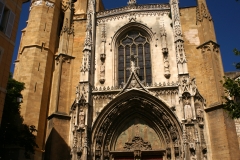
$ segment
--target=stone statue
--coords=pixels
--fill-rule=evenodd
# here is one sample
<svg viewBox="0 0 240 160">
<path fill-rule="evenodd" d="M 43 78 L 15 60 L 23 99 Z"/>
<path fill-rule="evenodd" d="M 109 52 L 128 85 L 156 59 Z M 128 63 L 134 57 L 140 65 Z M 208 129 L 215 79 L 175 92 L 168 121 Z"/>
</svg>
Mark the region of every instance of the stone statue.
<svg viewBox="0 0 240 160">
<path fill-rule="evenodd" d="M 83 110 L 81 109 L 80 108 L 79 117 L 79 126 L 80 128 L 84 128 L 85 124 L 85 114 Z"/>
<path fill-rule="evenodd" d="M 197 107 L 196 112 L 197 119 L 199 123 L 203 122 L 203 111 L 199 105 L 197 106 L 195 107 Z"/>
<path fill-rule="evenodd" d="M 185 101 L 184 109 L 185 119 L 189 121 L 190 120 L 193 118 L 192 108 L 190 104 L 188 99 L 186 100 Z"/>
</svg>

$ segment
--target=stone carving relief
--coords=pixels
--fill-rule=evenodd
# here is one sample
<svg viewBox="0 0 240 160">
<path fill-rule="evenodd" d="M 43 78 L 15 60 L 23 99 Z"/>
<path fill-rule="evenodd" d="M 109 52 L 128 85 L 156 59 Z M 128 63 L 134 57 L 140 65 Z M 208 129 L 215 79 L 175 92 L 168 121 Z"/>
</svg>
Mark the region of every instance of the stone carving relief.
<svg viewBox="0 0 240 160">
<path fill-rule="evenodd" d="M 102 27 L 101 40 L 102 41 L 101 46 L 100 58 L 101 62 L 100 69 L 100 78 L 99 82 L 102 84 L 104 84 L 105 80 L 105 63 L 106 55 L 105 51 L 106 37 L 106 29 L 105 22 Z"/>
<path fill-rule="evenodd" d="M 132 142 L 126 142 L 124 148 L 124 150 L 128 151 L 141 150 L 152 150 L 151 144 L 148 142 L 144 142 L 144 141 L 141 137 L 135 136 L 132 140 Z"/>
<path fill-rule="evenodd" d="M 201 22 L 203 19 L 204 18 L 208 19 L 210 22 L 212 19 L 211 15 L 206 6 L 203 2 L 202 4 L 199 4 L 198 8 L 197 6 L 197 20 Z"/>
<path fill-rule="evenodd" d="M 50 8 L 53 8 L 55 4 L 52 2 L 40 0 L 32 0 L 31 5 L 29 9 L 29 11 L 31 11 L 33 7 L 40 6 L 44 4 L 44 2 L 46 6 Z"/>
<path fill-rule="evenodd" d="M 204 112 L 200 104 L 199 103 L 195 103 L 196 113 L 197 122 L 200 124 L 203 124 L 204 116 Z"/>
<path fill-rule="evenodd" d="M 79 127 L 80 129 L 84 129 L 85 125 L 85 114 L 83 110 L 84 109 L 80 109 L 79 116 Z"/>
<path fill-rule="evenodd" d="M 190 94 L 186 93 L 184 93 L 182 99 L 183 99 L 184 111 L 184 119 L 188 121 L 186 122 L 191 122 L 194 117 L 193 114 L 193 112 L 191 104 L 191 98 Z"/>
<path fill-rule="evenodd" d="M 139 5 L 129 6 L 128 4 L 128 6 L 115 9 L 110 10 L 102 11 L 98 13 L 97 14 L 97 18 L 99 18 L 107 16 L 119 14 L 128 12 L 132 9 L 139 11 L 143 11 L 146 10 L 144 11 L 153 10 L 170 10 L 170 8 L 169 4 L 152 4 L 148 5 Z M 131 0 L 129 0 L 131 1 L 133 1 Z M 145 12 L 144 14 L 146 14 Z M 134 1 L 136 0 L 133 0 Z"/>
<path fill-rule="evenodd" d="M 43 1 L 44 0 L 35 0 L 33 1 L 32 2 L 32 6 L 37 6 L 42 5 Z"/>
<path fill-rule="evenodd" d="M 87 19 L 86 34 L 85 38 L 83 54 L 83 59 L 81 69 L 80 71 L 86 73 L 84 72 L 89 72 L 90 70 L 90 65 L 92 46 L 92 12 L 91 14 L 88 10 Z"/>
<path fill-rule="evenodd" d="M 202 17 L 204 18 L 208 18 L 206 19 L 212 20 L 212 18 L 208 10 L 207 11 L 207 7 L 202 3 L 201 7 Z"/>
<path fill-rule="evenodd" d="M 69 7 L 70 9 L 71 1 L 69 0 L 62 0 L 61 6 L 63 11 L 65 12 Z"/>
<path fill-rule="evenodd" d="M 167 38 L 166 40 L 167 36 L 166 31 L 163 23 L 160 27 L 160 29 L 161 43 L 163 56 L 164 68 L 164 76 L 168 79 L 169 79 L 171 74 L 170 73 L 170 65 L 168 55 Z"/>
<path fill-rule="evenodd" d="M 106 16 L 101 17 L 97 19 L 97 24 L 101 24 L 105 22 L 118 20 L 119 19 L 129 19 L 129 22 L 136 21 L 136 17 L 138 16 L 138 17 L 142 16 L 140 17 L 151 16 L 158 16 L 169 15 L 170 11 L 166 10 L 162 10 L 164 11 L 154 11 L 138 12 L 133 11 L 130 13 L 123 13 L 115 15 L 114 13 L 114 15 Z"/>
<path fill-rule="evenodd" d="M 191 93 L 189 94 L 191 95 L 195 95 L 197 91 L 197 87 L 196 83 L 195 78 L 191 79 L 190 78 L 188 75 L 186 76 L 180 76 L 179 79 L 179 93 L 182 94 L 185 92 Z"/>
<path fill-rule="evenodd" d="M 46 6 L 52 8 L 54 7 L 54 3 L 46 1 Z"/>
<path fill-rule="evenodd" d="M 210 42 L 205 43 L 197 48 L 197 49 L 201 49 L 201 50 L 203 54 L 206 53 L 219 53 L 219 45 L 216 43 L 212 41 L 208 41 Z"/>
</svg>

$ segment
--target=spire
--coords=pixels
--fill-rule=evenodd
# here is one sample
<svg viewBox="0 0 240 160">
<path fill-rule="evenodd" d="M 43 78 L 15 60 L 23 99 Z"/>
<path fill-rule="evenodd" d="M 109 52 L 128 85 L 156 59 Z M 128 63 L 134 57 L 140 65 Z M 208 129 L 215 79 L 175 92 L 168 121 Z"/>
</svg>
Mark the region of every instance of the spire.
<svg viewBox="0 0 240 160">
<path fill-rule="evenodd" d="M 136 5 L 137 1 L 136 3 L 136 0 L 129 0 L 128 5 Z"/>
</svg>

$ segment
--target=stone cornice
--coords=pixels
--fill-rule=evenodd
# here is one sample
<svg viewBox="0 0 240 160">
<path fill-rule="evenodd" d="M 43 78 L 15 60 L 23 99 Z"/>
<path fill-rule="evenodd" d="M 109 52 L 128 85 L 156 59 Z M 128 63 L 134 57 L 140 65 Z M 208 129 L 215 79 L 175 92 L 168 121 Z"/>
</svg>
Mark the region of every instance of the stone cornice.
<svg viewBox="0 0 240 160">
<path fill-rule="evenodd" d="M 208 112 L 215 111 L 213 110 L 223 109 L 223 104 L 219 102 L 217 102 L 212 104 L 208 107 L 204 109 L 206 110 L 204 111 Z"/>
<path fill-rule="evenodd" d="M 206 42 L 197 47 L 197 49 L 199 49 L 206 45 L 208 45 L 209 43 L 213 43 L 211 44 L 218 46 L 216 47 L 220 47 L 220 45 L 215 42 L 211 40 L 210 40 Z"/>
<path fill-rule="evenodd" d="M 123 88 L 119 87 L 119 88 L 110 87 L 112 88 L 108 87 L 102 86 L 104 87 L 95 87 L 92 92 L 92 94 L 115 94 L 120 92 Z M 166 90 L 173 89 L 178 89 L 178 85 L 167 85 L 163 86 L 152 86 L 144 87 L 150 91 Z M 133 89 L 129 89 L 127 90 L 131 90 Z M 137 90 L 139 89 L 137 88 L 136 88 Z"/>
<path fill-rule="evenodd" d="M 125 13 L 134 12 L 138 12 L 155 11 L 161 11 L 170 10 L 170 5 L 168 4 L 150 4 L 148 5 L 138 5 L 128 6 L 120 8 L 112 9 L 113 10 L 108 10 L 100 12 L 97 13 L 97 18 L 101 18 L 111 16 L 117 15 Z"/>
<path fill-rule="evenodd" d="M 52 113 L 47 119 L 49 120 L 53 118 L 62 119 L 70 120 L 71 118 L 68 114 L 64 113 L 54 112 L 56 113 Z"/>
<path fill-rule="evenodd" d="M 61 53 L 58 55 L 57 55 L 55 59 L 57 59 L 55 60 L 59 59 L 60 56 L 66 57 L 70 59 L 74 59 L 76 58 L 67 54 Z"/>
</svg>

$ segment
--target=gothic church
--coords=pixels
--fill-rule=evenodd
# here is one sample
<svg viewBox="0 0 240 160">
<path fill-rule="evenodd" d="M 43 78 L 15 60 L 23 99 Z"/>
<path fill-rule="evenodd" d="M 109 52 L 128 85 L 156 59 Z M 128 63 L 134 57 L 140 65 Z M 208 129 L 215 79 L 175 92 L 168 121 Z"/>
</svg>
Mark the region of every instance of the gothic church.
<svg viewBox="0 0 240 160">
<path fill-rule="evenodd" d="M 17 59 L 15 65 L 14 78 L 19 81 L 24 82 L 26 88 L 23 92 L 23 102 L 21 106 L 21 113 L 26 123 L 37 126 L 37 141 L 38 147 L 32 159 L 37 160 L 175 160 L 240 160 L 238 139 L 234 122 L 222 108 L 222 96 L 224 92 L 220 81 L 224 75 L 219 46 L 216 41 L 213 22 L 205 0 L 197 0 L 197 6 L 183 8 L 179 8 L 177 0 L 170 0 L 169 3 L 139 5 L 136 0 L 126 0 L 126 6 L 106 11 L 101 0 L 31 0 L 30 14 L 27 26 L 22 32 L 22 37 Z"/>
</svg>

